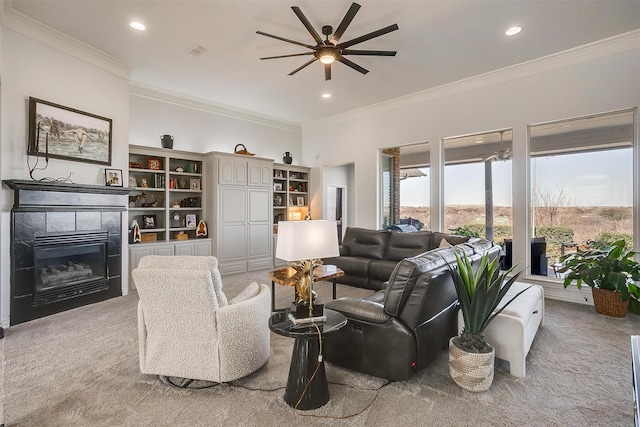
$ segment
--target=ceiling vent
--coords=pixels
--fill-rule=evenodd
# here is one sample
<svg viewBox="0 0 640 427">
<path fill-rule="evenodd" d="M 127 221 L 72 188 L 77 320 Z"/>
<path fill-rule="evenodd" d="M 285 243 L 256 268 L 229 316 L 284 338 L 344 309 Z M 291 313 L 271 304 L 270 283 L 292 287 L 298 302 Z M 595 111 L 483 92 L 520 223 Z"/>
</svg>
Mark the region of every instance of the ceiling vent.
<svg viewBox="0 0 640 427">
<path fill-rule="evenodd" d="M 198 56 L 207 51 L 207 48 L 204 47 L 200 45 L 194 44 L 187 48 L 186 51 L 188 53 L 195 56 Z"/>
</svg>

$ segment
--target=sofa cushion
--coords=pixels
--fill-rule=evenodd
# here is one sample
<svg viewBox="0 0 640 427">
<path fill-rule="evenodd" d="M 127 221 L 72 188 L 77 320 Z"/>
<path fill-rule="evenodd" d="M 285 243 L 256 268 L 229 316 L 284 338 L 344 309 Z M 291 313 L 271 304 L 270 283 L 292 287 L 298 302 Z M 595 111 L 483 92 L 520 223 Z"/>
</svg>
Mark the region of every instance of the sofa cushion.
<svg viewBox="0 0 640 427">
<path fill-rule="evenodd" d="M 376 230 L 370 230 L 359 228 L 353 228 L 349 227 L 347 230 L 343 239 L 343 245 L 349 249 L 349 255 L 353 257 L 364 257 L 372 259 L 383 259 L 389 232 Z"/>
<path fill-rule="evenodd" d="M 335 265 L 339 268 L 346 272 L 350 275 L 359 276 L 366 278 L 369 274 L 369 268 L 370 264 L 373 260 L 369 258 L 349 256 L 350 257 L 340 257 L 330 258 L 323 260 L 324 264 L 329 265 Z"/>
<path fill-rule="evenodd" d="M 439 247 L 441 242 L 443 238 L 452 245 L 456 245 L 467 242 L 470 238 L 467 236 L 460 236 L 442 233 L 440 232 L 433 232 L 430 248 L 428 249 L 435 249 Z"/>
<path fill-rule="evenodd" d="M 396 262 L 408 257 L 412 257 L 427 251 L 430 249 L 433 232 L 425 231 L 409 233 L 391 231 L 389 233 L 389 237 L 386 251 L 385 260 L 396 261 Z"/>
<path fill-rule="evenodd" d="M 369 268 L 369 278 L 379 279 L 383 282 L 388 281 L 396 266 L 398 262 L 397 261 L 375 260 L 370 263 Z"/>
</svg>

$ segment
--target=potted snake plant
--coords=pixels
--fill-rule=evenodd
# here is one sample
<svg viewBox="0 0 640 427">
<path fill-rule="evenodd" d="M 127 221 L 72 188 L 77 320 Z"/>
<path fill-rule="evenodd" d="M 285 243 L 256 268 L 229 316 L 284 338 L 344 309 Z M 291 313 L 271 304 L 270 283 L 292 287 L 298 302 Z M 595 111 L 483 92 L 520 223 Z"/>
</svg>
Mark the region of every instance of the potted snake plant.
<svg viewBox="0 0 640 427">
<path fill-rule="evenodd" d="M 514 270 L 515 266 L 508 270 L 501 272 L 498 257 L 490 261 L 487 253 L 482 256 L 477 271 L 474 272 L 472 263 L 466 254 L 459 255 L 455 250 L 456 266 L 449 265 L 449 270 L 454 282 L 464 322 L 464 326 L 460 335 L 450 339 L 449 352 L 449 364 L 451 377 L 461 387 L 470 391 L 485 391 L 491 386 L 494 373 L 494 365 L 495 349 L 485 339 L 483 332 L 493 319 L 507 306 L 521 294 L 526 291 L 529 287 L 519 292 L 505 303 L 501 305 L 503 299 L 513 284 L 520 277 L 521 271 L 509 277 Z"/>
<path fill-rule="evenodd" d="M 608 246 L 566 255 L 560 259 L 564 266 L 557 271 L 566 274 L 563 281 L 564 289 L 575 280 L 576 285 L 579 290 L 583 283 L 591 287 L 594 305 L 596 312 L 602 314 L 613 317 L 625 317 L 628 309 L 635 314 L 640 314 L 640 289 L 634 282 L 640 281 L 640 264 L 633 259 L 637 252 L 625 251 L 625 240 L 619 240 Z"/>
</svg>

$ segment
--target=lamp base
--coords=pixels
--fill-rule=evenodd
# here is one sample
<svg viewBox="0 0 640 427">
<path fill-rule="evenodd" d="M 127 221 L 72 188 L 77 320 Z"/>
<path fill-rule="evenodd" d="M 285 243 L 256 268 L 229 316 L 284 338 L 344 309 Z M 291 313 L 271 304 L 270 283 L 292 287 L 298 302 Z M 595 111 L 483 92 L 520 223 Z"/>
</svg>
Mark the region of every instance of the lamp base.
<svg viewBox="0 0 640 427">
<path fill-rule="evenodd" d="M 326 316 L 324 314 L 324 304 L 313 305 L 311 315 L 310 317 L 309 306 L 293 303 L 292 302 L 288 317 L 290 322 L 296 326 L 305 325 L 322 322 L 326 320 Z"/>
</svg>

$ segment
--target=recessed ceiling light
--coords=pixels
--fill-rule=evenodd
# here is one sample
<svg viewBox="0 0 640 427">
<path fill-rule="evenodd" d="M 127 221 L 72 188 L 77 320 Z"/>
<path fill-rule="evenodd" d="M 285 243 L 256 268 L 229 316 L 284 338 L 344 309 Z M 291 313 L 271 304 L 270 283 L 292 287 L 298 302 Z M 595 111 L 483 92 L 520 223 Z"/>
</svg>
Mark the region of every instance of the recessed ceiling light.
<svg viewBox="0 0 640 427">
<path fill-rule="evenodd" d="M 510 36 L 511 36 L 515 35 L 522 31 L 522 28 L 518 26 L 514 26 L 505 31 L 505 35 Z"/>
<path fill-rule="evenodd" d="M 330 98 L 331 96 L 331 94 L 329 93 L 323 93 L 322 96 L 324 98 Z"/>
<path fill-rule="evenodd" d="M 131 28 L 136 29 L 134 30 L 142 31 L 146 30 L 146 29 L 145 25 L 140 22 L 136 21 L 131 21 L 129 24 Z"/>
</svg>

